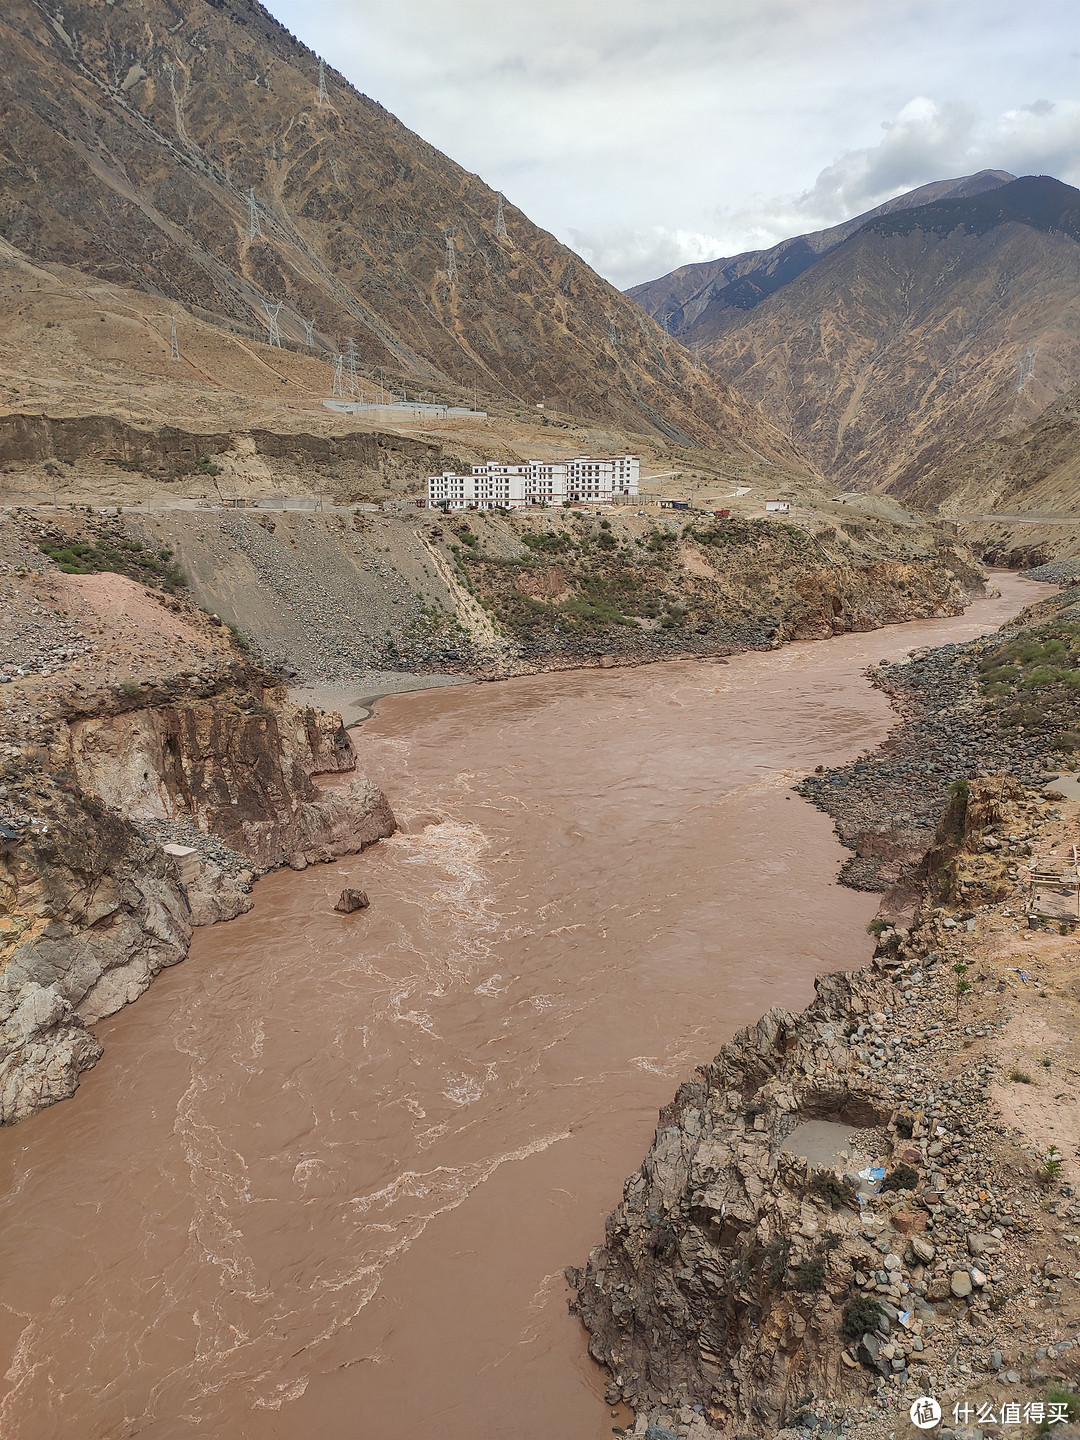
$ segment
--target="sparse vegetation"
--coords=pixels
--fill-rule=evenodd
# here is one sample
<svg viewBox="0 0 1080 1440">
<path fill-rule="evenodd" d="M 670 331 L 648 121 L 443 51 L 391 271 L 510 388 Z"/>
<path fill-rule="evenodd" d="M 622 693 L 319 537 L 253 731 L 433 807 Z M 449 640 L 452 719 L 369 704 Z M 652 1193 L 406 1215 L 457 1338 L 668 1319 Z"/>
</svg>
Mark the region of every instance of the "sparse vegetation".
<svg viewBox="0 0 1080 1440">
<path fill-rule="evenodd" d="M 857 1294 L 852 1296 L 845 1305 L 842 1315 L 841 1332 L 845 1340 L 851 1343 L 859 1342 L 864 1334 L 874 1332 L 881 1321 L 882 1313 L 878 1301 L 868 1294 Z"/>
<path fill-rule="evenodd" d="M 830 1171 L 822 1170 L 814 1173 L 811 1179 L 809 1188 L 813 1194 L 826 1201 L 835 1209 L 843 1207 L 858 1208 L 858 1199 L 856 1193 L 849 1184 L 839 1179 Z"/>
<path fill-rule="evenodd" d="M 1080 1399 L 1075 1392 L 1060 1386 L 1056 1386 L 1047 1391 L 1044 1402 L 1045 1415 L 1036 1428 L 1039 1434 L 1054 1433 L 1056 1425 L 1065 1422 L 1071 1424 L 1080 1419 Z"/>
<path fill-rule="evenodd" d="M 80 575 L 103 572 L 121 573 L 148 585 L 156 585 L 170 593 L 187 585 L 187 578 L 173 560 L 173 552 L 165 548 L 152 553 L 139 540 L 103 533 L 92 541 L 76 540 L 58 536 L 39 541 L 39 549 L 57 564 L 63 573 Z"/>
<path fill-rule="evenodd" d="M 1063 1162 L 1062 1157 L 1055 1146 L 1051 1146 L 1046 1155 L 1038 1177 L 1040 1182 L 1044 1187 L 1049 1188 L 1060 1181 L 1063 1169 Z"/>
<path fill-rule="evenodd" d="M 881 1182 L 879 1189 L 882 1193 L 890 1191 L 914 1190 L 918 1183 L 918 1170 L 907 1163 L 901 1163 L 886 1175 Z"/>
<path fill-rule="evenodd" d="M 804 1293 L 815 1293 L 821 1290 L 825 1280 L 826 1266 L 825 1256 L 820 1253 L 815 1253 L 799 1262 L 795 1269 L 795 1288 Z"/>
</svg>

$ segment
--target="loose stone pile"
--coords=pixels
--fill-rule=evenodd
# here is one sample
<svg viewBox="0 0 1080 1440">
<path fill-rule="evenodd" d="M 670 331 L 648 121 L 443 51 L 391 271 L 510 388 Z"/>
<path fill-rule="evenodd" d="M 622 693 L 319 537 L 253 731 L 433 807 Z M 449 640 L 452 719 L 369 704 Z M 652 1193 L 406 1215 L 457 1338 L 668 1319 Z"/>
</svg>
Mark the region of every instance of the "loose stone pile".
<svg viewBox="0 0 1080 1440">
<path fill-rule="evenodd" d="M 842 842 L 857 853 L 842 867 L 841 880 L 856 889 L 882 891 L 918 864 L 932 843 L 938 816 L 949 802 L 951 785 L 974 775 L 1005 773 L 1035 784 L 1053 764 L 1046 736 L 1037 731 L 1003 731 L 996 715 L 981 703 L 978 679 L 982 640 L 917 653 L 906 662 L 879 665 L 871 673 L 874 683 L 887 692 L 904 718 L 881 749 L 846 766 L 808 776 L 795 788 L 836 820 Z"/>
</svg>

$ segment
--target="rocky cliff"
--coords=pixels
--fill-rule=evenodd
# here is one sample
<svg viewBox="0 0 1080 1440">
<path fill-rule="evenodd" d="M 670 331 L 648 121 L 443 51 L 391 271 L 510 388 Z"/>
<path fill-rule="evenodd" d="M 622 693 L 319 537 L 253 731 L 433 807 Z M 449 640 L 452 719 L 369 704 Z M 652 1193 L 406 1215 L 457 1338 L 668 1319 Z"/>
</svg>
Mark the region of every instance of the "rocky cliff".
<svg viewBox="0 0 1080 1440">
<path fill-rule="evenodd" d="M 80 1073 L 100 1057 L 101 1044 L 88 1026 L 138 997 L 161 969 L 185 958 L 193 927 L 248 910 L 253 876 L 279 863 L 296 867 L 360 849 L 395 828 L 385 797 L 363 776 L 324 791 L 312 776 L 354 770 L 357 759 L 338 716 L 291 704 L 273 678 L 245 660 L 226 628 L 184 598 L 166 559 L 128 539 L 116 518 L 91 525 L 93 545 L 109 548 L 119 573 L 89 573 L 88 555 L 100 552 L 67 534 L 8 526 L 0 536 L 0 1078 L 0 1123 L 10 1123 L 73 1093 Z M 42 555 L 41 544 L 77 545 L 58 562 Z"/>
<path fill-rule="evenodd" d="M 253 0 L 149 0 L 137 7 L 73 0 L 57 11 L 30 0 L 16 0 L 0 17 L 0 175 L 0 235 L 33 261 L 68 264 L 88 275 L 168 296 L 192 313 L 268 334 L 267 307 L 276 307 L 282 344 L 324 357 L 327 393 L 332 364 L 353 337 L 360 380 L 459 399 L 477 383 L 482 394 L 552 404 L 627 428 L 791 457 L 791 445 L 631 303 L 509 203 L 504 209 L 506 236 L 497 233 L 498 196 L 328 69 L 326 103 L 318 100 L 320 61 Z"/>
<path fill-rule="evenodd" d="M 311 777 L 319 772 L 352 770 L 356 760 L 339 718 L 291 706 L 282 691 L 245 675 L 209 697 L 173 704 L 163 696 L 62 712 L 47 751 L 10 753 L 3 772 L 4 821 L 0 851 L 0 1124 L 17 1120 L 74 1092 L 80 1072 L 100 1058 L 101 1044 L 86 1027 L 137 998 L 162 968 L 184 959 L 194 924 L 231 918 L 252 905 L 247 896 L 254 875 L 283 862 L 296 868 L 358 850 L 393 831 L 394 821 L 384 795 L 360 776 L 343 791 L 319 792 Z"/>
</svg>

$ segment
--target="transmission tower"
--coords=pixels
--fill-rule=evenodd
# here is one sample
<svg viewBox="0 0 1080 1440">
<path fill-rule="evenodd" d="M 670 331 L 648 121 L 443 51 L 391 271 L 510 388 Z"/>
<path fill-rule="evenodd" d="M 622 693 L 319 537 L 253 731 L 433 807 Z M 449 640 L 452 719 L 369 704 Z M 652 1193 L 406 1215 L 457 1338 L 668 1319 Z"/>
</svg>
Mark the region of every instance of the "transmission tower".
<svg viewBox="0 0 1080 1440">
<path fill-rule="evenodd" d="M 332 393 L 335 396 L 344 396 L 343 377 L 343 356 L 339 353 L 335 358 L 335 362 Z"/>
<path fill-rule="evenodd" d="M 508 238 L 504 215 L 504 197 L 500 192 L 498 195 L 497 207 L 496 228 L 495 232 L 497 238 Z"/>
<path fill-rule="evenodd" d="M 281 348 L 281 341 L 278 318 L 283 307 L 283 302 L 279 301 L 273 306 L 265 299 L 262 303 L 267 315 L 269 332 L 268 343 L 271 347 Z"/>
<path fill-rule="evenodd" d="M 325 82 L 325 69 L 323 60 L 320 57 L 319 66 L 319 76 L 317 96 L 316 102 L 319 107 L 325 107 L 329 105 L 329 100 Z"/>
<path fill-rule="evenodd" d="M 248 228 L 249 240 L 257 237 L 261 237 L 262 233 L 257 203 L 253 188 L 248 189 Z"/>
<path fill-rule="evenodd" d="M 357 366 L 357 356 L 356 341 L 350 337 L 347 341 L 347 358 L 349 393 L 355 398 L 358 393 Z"/>
<path fill-rule="evenodd" d="M 314 323 L 305 319 L 304 323 L 306 334 L 306 343 L 309 349 L 313 347 L 314 331 Z"/>
<path fill-rule="evenodd" d="M 175 316 L 171 316 L 171 359 L 176 360 L 180 360 L 180 354 L 178 344 L 177 328 Z"/>
<path fill-rule="evenodd" d="M 614 319 L 609 317 L 609 325 L 608 340 L 610 344 L 615 345 L 618 339 L 616 325 Z"/>
<path fill-rule="evenodd" d="M 454 282 L 457 278 L 456 253 L 453 241 L 457 233 L 456 226 L 446 232 L 446 273 L 449 281 Z"/>
</svg>

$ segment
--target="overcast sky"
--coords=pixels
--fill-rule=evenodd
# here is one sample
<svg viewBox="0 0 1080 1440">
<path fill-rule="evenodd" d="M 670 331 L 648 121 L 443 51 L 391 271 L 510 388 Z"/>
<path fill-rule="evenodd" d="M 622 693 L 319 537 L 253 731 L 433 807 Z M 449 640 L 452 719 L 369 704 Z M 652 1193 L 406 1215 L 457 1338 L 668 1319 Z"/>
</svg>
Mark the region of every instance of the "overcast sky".
<svg viewBox="0 0 1080 1440">
<path fill-rule="evenodd" d="M 621 289 L 662 274 L 680 264 L 730 255 L 840 221 L 920 184 L 988 168 L 1049 175 L 1080 184 L 1080 0 L 383 0 L 269 0 L 270 8 L 294 33 L 361 89 L 568 244 Z"/>
</svg>

